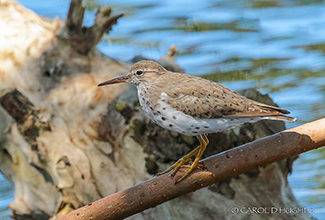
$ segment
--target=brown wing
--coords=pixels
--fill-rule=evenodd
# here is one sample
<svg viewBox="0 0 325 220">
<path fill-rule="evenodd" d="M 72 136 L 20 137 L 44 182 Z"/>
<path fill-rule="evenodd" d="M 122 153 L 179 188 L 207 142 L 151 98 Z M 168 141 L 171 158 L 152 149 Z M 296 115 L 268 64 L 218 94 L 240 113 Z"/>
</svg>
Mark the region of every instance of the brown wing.
<svg viewBox="0 0 325 220">
<path fill-rule="evenodd" d="M 169 86 L 169 90 L 165 93 L 170 97 L 166 101 L 173 107 L 182 112 L 197 118 L 222 118 L 243 117 L 266 116 L 277 116 L 273 119 L 280 115 L 279 120 L 295 120 L 292 118 L 287 116 L 283 116 L 283 114 L 289 114 L 289 111 L 257 102 L 249 99 L 217 83 L 197 77 L 187 75 L 186 79 L 181 82 L 176 78 L 182 78 L 175 75 L 175 78 Z"/>
</svg>

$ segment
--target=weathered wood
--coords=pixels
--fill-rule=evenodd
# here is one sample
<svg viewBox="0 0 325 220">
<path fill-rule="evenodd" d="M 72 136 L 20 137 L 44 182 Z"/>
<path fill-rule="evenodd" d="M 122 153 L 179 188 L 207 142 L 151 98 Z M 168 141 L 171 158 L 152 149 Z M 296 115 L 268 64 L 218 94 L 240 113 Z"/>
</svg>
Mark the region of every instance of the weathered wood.
<svg viewBox="0 0 325 220">
<path fill-rule="evenodd" d="M 50 131 L 50 124 L 46 121 L 41 121 L 39 115 L 39 111 L 35 110 L 33 104 L 24 96 L 16 89 L 8 89 L 2 91 L 0 95 L 0 104 L 10 115 L 17 123 L 18 130 L 23 136 L 27 142 L 31 145 L 32 149 L 36 150 L 38 148 L 36 138 L 39 136 L 40 130 L 46 131 Z"/>
<path fill-rule="evenodd" d="M 70 6 L 66 21 L 65 26 L 57 36 L 61 40 L 73 47 L 73 50 L 85 55 L 92 49 L 96 46 L 101 39 L 105 33 L 107 33 L 111 30 L 112 26 L 116 24 L 118 19 L 124 15 L 122 14 L 111 16 L 111 8 L 107 7 L 103 7 L 99 8 L 95 18 L 95 22 L 93 26 L 87 27 L 82 26 L 84 15 L 85 9 L 82 5 L 82 0 L 72 0 Z"/>
<path fill-rule="evenodd" d="M 53 219 L 82 206 L 151 178 L 151 174 L 164 169 L 197 145 L 195 138 L 183 136 L 163 129 L 155 125 L 145 117 L 138 104 L 134 88 L 122 85 L 104 88 L 97 88 L 98 83 L 118 75 L 126 74 L 131 64 L 123 64 L 100 53 L 94 48 L 103 34 L 107 32 L 121 15 L 111 16 L 108 8 L 99 9 L 94 27 L 81 27 L 84 9 L 80 0 L 72 0 L 66 24 L 58 20 L 45 20 L 11 0 L 2 0 L 0 4 L 0 23 L 10 31 L 0 33 L 0 91 L 4 91 L 2 95 L 0 110 L 0 170 L 15 186 L 15 200 L 10 206 L 13 212 L 12 217 L 16 219 L 47 219 L 53 215 Z M 229 215 L 234 219 L 243 219 L 241 215 L 231 215 L 230 207 L 273 205 L 277 207 L 298 206 L 285 176 L 291 171 L 292 158 L 246 173 L 165 203 L 153 209 L 147 210 L 128 219 L 164 219 L 168 216 L 173 219 L 207 219 L 212 218 L 227 219 Z M 209 136 L 210 144 L 204 156 L 208 156 L 285 129 L 283 123 L 264 121 Z M 179 69 L 174 60 L 175 49 L 172 48 L 169 55 L 160 61 Z M 249 89 L 250 97 L 269 104 L 270 99 L 259 95 L 254 91 Z M 311 219 L 310 215 L 304 215 L 299 219 Z M 254 219 L 265 219 L 260 215 L 254 215 Z M 286 215 L 285 220 L 294 218 Z"/>
<path fill-rule="evenodd" d="M 79 219 L 108 220 L 119 220 L 166 202 L 186 194 L 211 185 L 217 182 L 224 181 L 230 178 L 257 168 L 261 170 L 275 169 L 275 164 L 262 168 L 260 168 L 274 162 L 298 155 L 307 151 L 321 147 L 325 145 L 325 118 L 320 120 L 300 126 L 296 128 L 284 131 L 276 134 L 223 152 L 205 159 L 199 163 L 205 167 L 199 168 L 188 177 L 179 183 L 175 184 L 175 181 L 183 175 L 186 170 L 182 169 L 172 178 L 169 173 L 154 178 L 114 194 L 76 210 L 60 218 L 60 220 Z M 269 204 L 266 203 L 267 200 L 263 200 L 259 207 L 261 216 L 281 219 L 291 219 L 290 214 L 276 212 L 270 215 L 276 206 L 269 200 Z M 239 211 L 241 207 L 229 207 L 230 214 L 245 215 Z M 299 214 L 301 218 L 310 216 L 302 211 Z M 290 207 L 291 204 L 284 201 L 284 207 Z M 244 203 L 242 207 L 246 207 Z M 237 219 L 236 217 L 231 219 Z"/>
</svg>

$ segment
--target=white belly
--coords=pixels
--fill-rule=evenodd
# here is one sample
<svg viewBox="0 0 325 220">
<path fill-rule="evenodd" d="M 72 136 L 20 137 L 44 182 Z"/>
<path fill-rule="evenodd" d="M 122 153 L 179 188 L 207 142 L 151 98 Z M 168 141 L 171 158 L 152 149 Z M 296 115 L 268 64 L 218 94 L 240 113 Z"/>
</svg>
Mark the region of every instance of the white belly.
<svg viewBox="0 0 325 220">
<path fill-rule="evenodd" d="M 143 95 L 143 90 L 140 91 L 142 92 L 138 92 L 139 100 L 141 106 L 144 111 L 148 117 L 152 119 L 155 123 L 164 128 L 170 130 L 186 135 L 192 136 L 196 136 L 201 134 L 214 133 L 220 132 L 224 130 L 230 129 L 240 124 L 247 122 L 255 122 L 259 120 L 264 119 L 263 117 L 241 118 L 231 118 L 233 119 L 226 118 L 210 119 L 206 119 L 194 118 L 180 111 L 178 111 L 167 103 L 166 102 L 158 101 L 158 105 L 154 108 L 150 105 L 150 100 L 147 100 Z M 167 94 L 162 93 L 162 97 Z"/>
</svg>

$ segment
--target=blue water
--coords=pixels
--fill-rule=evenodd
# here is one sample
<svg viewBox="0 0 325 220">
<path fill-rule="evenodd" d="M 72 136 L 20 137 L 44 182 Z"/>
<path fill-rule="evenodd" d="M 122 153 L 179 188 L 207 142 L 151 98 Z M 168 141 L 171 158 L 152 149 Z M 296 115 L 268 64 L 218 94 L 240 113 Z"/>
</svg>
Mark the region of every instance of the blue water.
<svg viewBox="0 0 325 220">
<path fill-rule="evenodd" d="M 124 17 L 120 19 L 111 32 L 98 46 L 101 51 L 111 57 L 121 60 L 129 60 L 138 54 L 153 59 L 158 59 L 165 55 L 171 44 L 176 44 L 180 53 L 176 59 L 178 64 L 190 74 L 197 75 L 203 75 L 217 73 L 217 77 L 224 85 L 236 90 L 254 87 L 263 93 L 268 93 L 282 108 L 289 109 L 299 120 L 293 123 L 288 123 L 287 127 L 293 127 L 325 116 L 325 55 L 325 4 L 320 1 L 267 1 L 269 6 L 260 4 L 264 1 L 220 0 L 216 1 L 208 0 L 166 0 L 162 1 L 154 0 L 131 1 L 109 0 L 111 1 L 95 1 L 99 4 L 104 4 L 112 6 L 115 14 L 120 13 L 125 13 Z M 289 176 L 289 181 L 295 195 L 302 206 L 314 211 L 313 215 L 319 219 L 325 219 L 325 198 L 324 149 L 320 149 L 300 155 L 299 159 L 295 161 L 293 174 Z M 50 1 L 20 0 L 23 5 L 41 15 L 50 18 L 58 17 L 64 19 L 67 13 L 69 2 L 65 0 Z M 13 199 L 13 189 L 9 187 L 7 182 L 0 175 L 0 209 L 4 209 Z M 92 25 L 95 11 L 87 11 L 84 24 Z M 235 71 L 246 71 L 243 78 L 239 78 Z M 0 218 L 8 216 L 8 212 L 0 212 Z"/>
<path fill-rule="evenodd" d="M 8 217 L 11 212 L 11 211 L 6 209 L 7 206 L 13 201 L 14 191 L 12 184 L 7 180 L 5 178 L 1 173 L 0 175 L 0 219 L 7 219 L 5 218 L 7 215 Z"/>
</svg>

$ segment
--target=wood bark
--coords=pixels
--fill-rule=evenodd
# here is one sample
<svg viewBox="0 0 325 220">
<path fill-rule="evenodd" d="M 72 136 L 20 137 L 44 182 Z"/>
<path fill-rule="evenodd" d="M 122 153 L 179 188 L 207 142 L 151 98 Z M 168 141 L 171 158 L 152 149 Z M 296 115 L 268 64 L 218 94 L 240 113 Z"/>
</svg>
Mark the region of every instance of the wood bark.
<svg viewBox="0 0 325 220">
<path fill-rule="evenodd" d="M 65 25 L 59 19 L 49 20 L 40 17 L 11 0 L 0 0 L 0 24 L 8 30 L 0 34 L 0 104 L 0 170 L 15 186 L 15 199 L 9 207 L 12 211 L 12 217 L 16 219 L 55 219 L 71 211 L 151 178 L 151 175 L 165 168 L 198 145 L 195 137 L 183 136 L 163 129 L 155 125 L 145 117 L 138 104 L 134 88 L 124 85 L 119 85 L 103 88 L 97 88 L 98 83 L 119 75 L 126 74 L 132 63 L 119 62 L 102 54 L 96 49 L 96 45 L 104 34 L 108 32 L 122 15 L 111 15 L 111 10 L 106 7 L 99 9 L 93 27 L 82 27 L 84 9 L 81 0 L 72 0 Z M 292 193 L 286 177 L 290 171 L 294 157 L 244 173 L 235 177 L 219 182 L 195 192 L 175 199 L 156 207 L 134 215 L 128 219 L 243 219 L 242 215 L 233 215 L 230 211 L 230 207 L 252 206 L 297 207 L 299 205 Z M 285 129 L 283 122 L 261 121 L 209 136 L 210 142 L 204 156 L 212 155 Z M 174 59 L 175 46 L 159 61 L 169 68 L 180 71 Z M 271 105 L 273 101 L 267 96 L 261 95 L 254 90 L 245 90 L 244 95 Z M 307 213 L 294 216 L 287 214 L 280 215 L 282 219 L 313 219 Z M 251 219 L 265 219 L 264 215 L 250 215 L 244 217 Z M 277 216 L 269 215 L 267 219 L 278 219 Z"/>
</svg>

